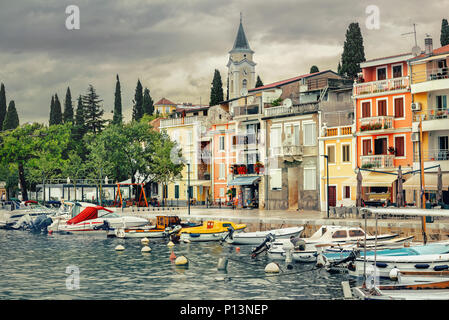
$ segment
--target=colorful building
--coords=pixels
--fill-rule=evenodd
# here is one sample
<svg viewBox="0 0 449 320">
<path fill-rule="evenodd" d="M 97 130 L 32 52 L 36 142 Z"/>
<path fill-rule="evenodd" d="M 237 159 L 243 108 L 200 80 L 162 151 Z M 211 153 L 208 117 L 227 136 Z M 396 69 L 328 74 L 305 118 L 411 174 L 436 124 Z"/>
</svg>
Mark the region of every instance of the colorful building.
<svg viewBox="0 0 449 320">
<path fill-rule="evenodd" d="M 176 110 L 177 104 L 165 98 L 163 98 L 158 101 L 158 102 L 154 104 L 154 112 L 157 114 L 163 115 L 164 116 L 168 115 L 172 113 Z"/>
<path fill-rule="evenodd" d="M 449 108 L 448 104 L 449 92 L 449 45 L 433 49 L 432 39 L 429 37 L 425 39 L 425 52 L 409 60 L 411 71 L 411 92 L 412 96 L 411 111 L 413 115 L 413 135 L 411 139 L 413 154 L 413 166 L 414 170 L 420 169 L 419 144 L 421 140 L 422 156 L 424 168 L 432 168 L 425 171 L 424 180 L 426 199 L 432 203 L 436 203 L 437 178 L 436 173 L 439 165 L 443 174 L 443 202 L 449 205 Z M 406 182 L 404 187 L 411 192 L 416 202 L 420 204 L 420 176 L 416 173 L 410 180 Z M 422 126 L 422 140 L 420 138 L 420 122 Z"/>
<path fill-rule="evenodd" d="M 377 172 L 363 171 L 363 200 L 387 201 L 396 202 L 397 176 L 395 175 L 400 165 L 403 172 L 411 170 L 413 166 L 413 147 L 411 139 L 412 118 L 409 68 L 406 60 L 414 57 L 410 52 L 371 60 L 361 63 L 362 75 L 354 85 L 353 94 L 355 102 L 356 137 L 357 148 L 356 167 L 376 171 L 388 172 L 393 174 L 381 174 L 381 179 Z M 406 197 L 406 203 L 412 200 Z"/>
</svg>

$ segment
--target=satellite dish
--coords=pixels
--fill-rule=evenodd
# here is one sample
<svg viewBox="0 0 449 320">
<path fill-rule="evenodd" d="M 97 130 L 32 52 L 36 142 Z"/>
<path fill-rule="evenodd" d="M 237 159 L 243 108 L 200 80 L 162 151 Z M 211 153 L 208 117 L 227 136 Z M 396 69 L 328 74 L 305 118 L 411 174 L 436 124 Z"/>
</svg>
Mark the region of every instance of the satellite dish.
<svg viewBox="0 0 449 320">
<path fill-rule="evenodd" d="M 291 107 L 292 105 L 292 100 L 288 98 L 286 99 L 284 99 L 283 104 L 284 107 Z"/>
<path fill-rule="evenodd" d="M 414 46 L 412 49 L 412 54 L 415 56 L 419 56 L 417 55 L 421 54 L 421 48 L 418 46 Z"/>
</svg>

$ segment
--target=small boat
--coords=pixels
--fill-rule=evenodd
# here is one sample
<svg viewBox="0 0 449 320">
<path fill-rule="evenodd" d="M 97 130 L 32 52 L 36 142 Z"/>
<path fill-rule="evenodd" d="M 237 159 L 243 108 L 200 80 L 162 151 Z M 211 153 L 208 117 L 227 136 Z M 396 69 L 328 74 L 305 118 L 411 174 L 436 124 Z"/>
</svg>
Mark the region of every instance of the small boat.
<svg viewBox="0 0 449 320">
<path fill-rule="evenodd" d="M 104 233 L 113 229 L 127 227 L 139 227 L 148 224 L 148 220 L 143 218 L 130 216 L 121 216 L 108 209 L 101 206 L 91 206 L 86 208 L 74 217 L 67 221 L 58 219 L 48 227 L 48 230 L 53 232 L 70 233 L 95 234 Z"/>
<path fill-rule="evenodd" d="M 364 230 L 358 227 L 331 226 L 321 226 L 310 238 L 302 238 L 294 245 L 286 241 L 278 241 L 274 242 L 268 252 L 268 256 L 273 259 L 285 259 L 287 253 L 286 250 L 291 250 L 292 260 L 298 262 L 317 262 L 317 246 L 325 244 L 339 244 L 350 243 L 354 244 L 365 239 L 365 234 Z M 393 239 L 399 235 L 397 234 L 385 234 L 383 235 L 378 235 L 377 240 L 379 242 Z M 371 235 L 366 235 L 367 241 L 374 241 L 376 237 Z"/>
<path fill-rule="evenodd" d="M 40 205 L 35 201 L 27 201 L 23 203 L 16 201 L 11 201 L 11 203 L 3 207 L 0 211 L 0 228 L 11 229 L 22 229 L 26 228 L 26 225 L 39 216 L 44 214 L 47 215 L 51 215 L 56 213 L 57 209 L 51 209 L 44 206 Z"/>
<path fill-rule="evenodd" d="M 240 232 L 246 228 L 246 224 L 236 224 L 232 222 L 226 221 L 206 221 L 200 226 L 194 227 L 182 228 L 179 233 L 180 240 L 199 241 L 216 241 L 225 240 L 225 236 L 226 238 L 230 232 Z"/>
<path fill-rule="evenodd" d="M 183 223 L 178 216 L 156 216 L 156 225 L 150 226 L 146 226 L 134 228 L 119 228 L 115 229 L 115 236 L 122 238 L 165 238 L 169 236 L 174 233 L 177 233 L 182 228 L 186 228 L 190 227 L 199 226 L 199 224 L 189 223 Z"/>
<path fill-rule="evenodd" d="M 298 237 L 304 229 L 304 227 L 294 227 L 288 228 L 276 229 L 265 231 L 250 232 L 230 233 L 228 237 L 226 238 L 226 242 L 233 244 L 238 244 L 243 245 L 250 244 L 255 245 L 259 244 L 266 239 L 266 237 L 270 234 L 276 239 L 289 239 L 292 237 Z"/>
</svg>

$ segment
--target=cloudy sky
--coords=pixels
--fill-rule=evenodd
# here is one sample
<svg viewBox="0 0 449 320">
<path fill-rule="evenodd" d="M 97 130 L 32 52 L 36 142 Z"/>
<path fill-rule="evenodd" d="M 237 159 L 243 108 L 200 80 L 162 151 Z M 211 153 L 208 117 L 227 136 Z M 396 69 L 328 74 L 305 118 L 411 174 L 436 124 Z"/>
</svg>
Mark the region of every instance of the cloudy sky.
<svg viewBox="0 0 449 320">
<path fill-rule="evenodd" d="M 164 97 L 176 102 L 208 103 L 213 70 L 218 68 L 226 84 L 226 65 L 238 28 L 240 12 L 243 12 L 243 25 L 251 47 L 255 52 L 256 71 L 265 84 L 307 73 L 312 65 L 317 65 L 320 70 L 331 69 L 336 70 L 341 55 L 347 27 L 352 22 L 358 22 L 362 28 L 366 59 L 408 52 L 414 44 L 414 35 L 401 35 L 413 31 L 412 23 L 416 23 L 418 45 L 424 48 L 424 34 L 430 34 L 434 40 L 434 47 L 440 47 L 441 19 L 449 19 L 449 0 L 424 1 L 416 0 L 399 1 L 383 0 L 276 0 L 75 0 L 0 0 L 0 81 L 6 85 L 7 100 L 15 100 L 21 122 L 34 121 L 48 123 L 51 96 L 56 93 L 63 101 L 68 85 L 74 98 L 85 93 L 89 84 L 93 85 L 102 99 L 106 117 L 112 117 L 116 73 L 120 76 L 125 120 L 130 120 L 132 101 L 138 78 L 150 91 L 154 101 Z M 80 30 L 66 29 L 66 8 L 70 5 L 77 5 L 80 11 Z M 373 12 L 366 13 L 367 7 L 373 5 L 379 8 L 379 29 L 374 29 L 365 23 Z"/>
</svg>

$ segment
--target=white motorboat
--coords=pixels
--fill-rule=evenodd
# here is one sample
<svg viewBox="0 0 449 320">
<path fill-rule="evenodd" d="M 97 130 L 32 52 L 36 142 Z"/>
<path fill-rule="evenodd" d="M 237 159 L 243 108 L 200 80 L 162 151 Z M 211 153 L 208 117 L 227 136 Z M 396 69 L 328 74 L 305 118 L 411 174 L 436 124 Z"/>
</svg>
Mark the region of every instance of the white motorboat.
<svg viewBox="0 0 449 320">
<path fill-rule="evenodd" d="M 268 256 L 273 259 L 285 259 L 287 254 L 287 250 L 291 250 L 291 257 L 293 261 L 300 262 L 316 262 L 317 258 L 317 246 L 328 244 L 356 243 L 365 239 L 365 231 L 361 228 L 357 227 L 335 226 L 321 226 L 310 238 L 302 238 L 294 245 L 290 240 L 285 241 L 277 240 L 271 244 L 271 246 L 268 252 Z M 397 234 L 383 234 L 376 237 L 379 242 L 393 239 L 399 235 Z M 374 241 L 376 236 L 366 234 L 366 241 Z"/>
<path fill-rule="evenodd" d="M 298 237 L 304 229 L 304 227 L 296 227 L 277 229 L 270 230 L 264 231 L 250 232 L 230 233 L 228 237 L 226 238 L 226 242 L 233 244 L 237 244 L 244 245 L 248 244 L 255 245 L 259 244 L 266 239 L 268 235 L 272 235 L 276 239 L 289 239 L 292 237 Z"/>
<path fill-rule="evenodd" d="M 19 229 L 25 224 L 34 219 L 38 216 L 45 214 L 46 215 L 51 215 L 56 213 L 57 209 L 53 209 L 40 205 L 34 201 L 28 201 L 21 203 L 13 201 L 2 209 L 0 209 L 0 228 L 13 229 Z"/>
<path fill-rule="evenodd" d="M 99 206 L 91 206 L 85 208 L 83 211 L 70 220 L 66 221 L 58 219 L 51 224 L 47 229 L 51 232 L 72 233 L 93 234 L 103 233 L 112 229 L 140 227 L 148 224 L 148 220 L 143 218 L 130 216 L 121 216 L 109 209 Z"/>
</svg>

